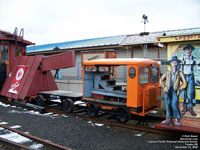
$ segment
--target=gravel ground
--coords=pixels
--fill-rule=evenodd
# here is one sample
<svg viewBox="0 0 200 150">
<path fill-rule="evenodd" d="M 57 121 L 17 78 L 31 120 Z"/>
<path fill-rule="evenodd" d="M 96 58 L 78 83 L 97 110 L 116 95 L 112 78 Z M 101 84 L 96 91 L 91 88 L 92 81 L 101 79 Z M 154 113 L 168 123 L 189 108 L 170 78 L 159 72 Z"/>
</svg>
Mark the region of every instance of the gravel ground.
<svg viewBox="0 0 200 150">
<path fill-rule="evenodd" d="M 175 146 L 172 144 L 152 144 L 151 141 L 155 141 L 162 140 L 163 137 L 153 136 L 148 136 L 145 134 L 141 136 L 137 136 L 136 132 L 131 131 L 124 129 L 124 130 L 112 127 L 106 126 L 108 125 L 99 126 L 79 118 L 75 118 L 70 116 L 45 115 L 34 113 L 31 111 L 25 110 L 22 108 L 17 107 L 5 106 L 0 105 L 0 122 L 7 122 L 9 126 L 15 125 L 19 125 L 22 127 L 18 129 L 25 132 L 29 132 L 31 134 L 39 137 L 73 149 L 82 150 L 131 150 L 150 149 L 154 150 L 175 149 Z"/>
</svg>

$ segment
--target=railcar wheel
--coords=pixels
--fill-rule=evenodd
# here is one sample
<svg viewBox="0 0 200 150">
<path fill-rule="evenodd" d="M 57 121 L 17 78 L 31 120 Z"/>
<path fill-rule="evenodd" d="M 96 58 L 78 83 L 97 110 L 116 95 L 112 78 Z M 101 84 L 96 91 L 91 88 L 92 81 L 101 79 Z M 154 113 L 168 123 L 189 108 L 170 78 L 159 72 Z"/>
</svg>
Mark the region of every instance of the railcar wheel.
<svg viewBox="0 0 200 150">
<path fill-rule="evenodd" d="M 45 105 L 45 101 L 43 96 L 42 95 L 38 95 L 36 98 L 35 103 L 36 101 L 36 105 L 43 106 Z"/>
<path fill-rule="evenodd" d="M 89 103 L 88 115 L 91 117 L 96 117 L 98 115 L 99 111 L 99 107 L 96 107 L 93 103 Z"/>
<path fill-rule="evenodd" d="M 74 103 L 72 99 L 68 98 L 69 99 L 64 99 L 62 100 L 63 106 L 63 110 L 68 113 L 73 112 L 74 108 Z"/>
<path fill-rule="evenodd" d="M 119 122 L 124 123 L 128 122 L 130 118 L 130 113 L 128 109 L 124 107 L 120 107 L 116 109 L 116 118 Z"/>
</svg>

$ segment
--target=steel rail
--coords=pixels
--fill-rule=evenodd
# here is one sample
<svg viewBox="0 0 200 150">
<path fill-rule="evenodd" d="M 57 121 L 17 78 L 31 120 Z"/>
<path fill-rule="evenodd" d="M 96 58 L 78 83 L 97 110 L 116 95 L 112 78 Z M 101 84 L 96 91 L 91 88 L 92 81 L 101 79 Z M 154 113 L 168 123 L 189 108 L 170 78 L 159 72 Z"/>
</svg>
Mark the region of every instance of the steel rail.
<svg viewBox="0 0 200 150">
<path fill-rule="evenodd" d="M 48 146 L 48 150 L 50 149 L 51 150 L 71 150 L 73 149 L 63 146 L 59 145 L 55 143 L 48 141 L 32 135 L 28 134 L 16 129 L 11 128 L 5 125 L 0 124 L 0 127 L 4 128 L 11 131 L 19 134 L 30 139 L 38 142 L 46 146 L 47 148 Z"/>
<path fill-rule="evenodd" d="M 1 146 L 0 144 L 0 149 L 8 149 L 15 150 L 13 149 L 18 150 L 32 150 L 32 149 L 24 145 L 20 144 L 17 143 L 6 139 L 0 137 L 0 142 Z"/>
<path fill-rule="evenodd" d="M 176 136 L 180 134 L 180 132 L 176 132 L 167 130 L 163 130 L 155 128 L 148 127 L 144 126 L 140 126 L 126 123 L 122 123 L 115 121 L 108 120 L 104 119 L 96 118 L 92 118 L 85 115 L 83 115 L 76 113 L 67 113 L 61 110 L 51 108 L 47 107 L 45 107 L 45 111 L 47 112 L 51 112 L 56 114 L 72 116 L 81 118 L 82 119 L 98 123 L 101 123 L 117 127 L 125 128 L 133 130 L 138 130 L 140 131 L 153 133 L 163 135 L 167 135 Z M 12 105 L 13 104 L 7 101 L 6 103 L 8 103 Z"/>
<path fill-rule="evenodd" d="M 74 113 L 67 113 L 60 110 L 53 109 L 49 108 L 45 108 L 45 111 L 54 113 L 62 115 L 65 115 L 78 117 L 85 120 L 92 121 L 92 122 L 105 124 L 117 127 L 129 129 L 133 130 L 137 130 L 145 132 L 155 133 L 156 134 L 167 135 L 174 136 L 178 136 L 178 133 L 177 132 L 169 131 L 162 130 L 154 128 L 143 126 L 134 125 L 126 123 L 121 123 L 116 121 L 106 120 L 107 119 L 92 118 L 85 115 L 82 115 Z"/>
</svg>

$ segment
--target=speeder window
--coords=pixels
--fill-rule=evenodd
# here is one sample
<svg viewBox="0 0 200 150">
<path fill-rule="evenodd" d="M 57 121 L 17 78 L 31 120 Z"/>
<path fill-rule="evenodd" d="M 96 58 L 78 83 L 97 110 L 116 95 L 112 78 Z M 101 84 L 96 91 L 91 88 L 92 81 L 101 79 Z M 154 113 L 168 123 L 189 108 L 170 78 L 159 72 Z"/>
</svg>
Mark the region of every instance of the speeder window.
<svg viewBox="0 0 200 150">
<path fill-rule="evenodd" d="M 149 80 L 149 69 L 146 67 L 140 67 L 139 70 L 139 84 L 147 84 Z"/>
<path fill-rule="evenodd" d="M 95 66 L 86 66 L 85 69 L 86 72 L 96 72 L 97 71 L 97 67 Z"/>
<path fill-rule="evenodd" d="M 150 79 L 151 83 L 154 83 L 159 81 L 159 68 L 157 67 L 151 67 L 151 70 L 150 75 L 151 75 Z"/>
<path fill-rule="evenodd" d="M 129 77 L 131 78 L 135 78 L 136 74 L 136 71 L 134 67 L 130 67 L 129 70 Z"/>
<path fill-rule="evenodd" d="M 107 66 L 99 66 L 98 70 L 100 71 L 98 72 L 108 72 L 109 71 L 109 67 Z"/>
</svg>

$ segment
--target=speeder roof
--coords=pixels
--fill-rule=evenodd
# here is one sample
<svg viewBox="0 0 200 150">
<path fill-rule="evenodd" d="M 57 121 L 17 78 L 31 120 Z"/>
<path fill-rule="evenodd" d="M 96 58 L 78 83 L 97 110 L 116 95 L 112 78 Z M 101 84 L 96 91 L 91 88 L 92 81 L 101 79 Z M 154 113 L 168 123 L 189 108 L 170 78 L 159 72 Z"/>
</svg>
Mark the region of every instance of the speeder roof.
<svg viewBox="0 0 200 150">
<path fill-rule="evenodd" d="M 87 65 L 139 65 L 137 64 L 142 65 L 146 65 L 144 64 L 149 65 L 153 64 L 155 65 L 157 64 L 158 66 L 158 62 L 150 59 L 140 58 L 114 58 L 112 59 L 98 59 L 94 60 L 86 61 L 82 64 Z"/>
</svg>

